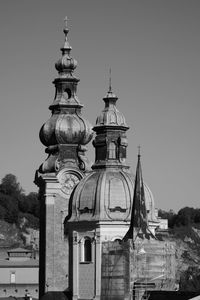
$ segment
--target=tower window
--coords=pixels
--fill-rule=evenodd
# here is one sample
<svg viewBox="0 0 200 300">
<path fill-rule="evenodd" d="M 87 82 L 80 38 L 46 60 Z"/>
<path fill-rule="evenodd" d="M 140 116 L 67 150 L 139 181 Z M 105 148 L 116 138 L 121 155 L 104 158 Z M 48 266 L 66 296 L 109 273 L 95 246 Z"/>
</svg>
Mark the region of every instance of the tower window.
<svg viewBox="0 0 200 300">
<path fill-rule="evenodd" d="M 86 240 L 85 238 L 84 245 L 84 261 L 87 262 L 91 262 L 92 258 L 92 249 L 91 240 L 87 238 Z"/>
<path fill-rule="evenodd" d="M 70 99 L 72 94 L 70 89 L 68 88 L 66 88 L 65 91 L 64 91 L 67 96 L 68 99 Z"/>
<path fill-rule="evenodd" d="M 108 151 L 109 155 L 109 159 L 116 159 L 116 146 L 114 142 L 110 142 L 112 143 L 109 143 L 109 147 Z"/>
<path fill-rule="evenodd" d="M 81 249 L 80 255 L 81 253 L 80 260 L 81 258 L 81 263 L 88 263 L 92 261 L 92 246 L 91 239 L 89 237 L 85 237 L 82 241 L 80 245 L 80 251 Z"/>
</svg>

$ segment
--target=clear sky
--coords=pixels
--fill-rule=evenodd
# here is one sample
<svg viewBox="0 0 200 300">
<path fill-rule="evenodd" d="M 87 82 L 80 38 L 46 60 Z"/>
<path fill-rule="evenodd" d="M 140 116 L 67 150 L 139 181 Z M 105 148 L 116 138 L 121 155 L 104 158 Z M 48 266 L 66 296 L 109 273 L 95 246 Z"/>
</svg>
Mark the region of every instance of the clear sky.
<svg viewBox="0 0 200 300">
<path fill-rule="evenodd" d="M 135 173 L 137 154 L 137 146 L 141 145 L 143 177 L 153 192 L 157 208 L 177 210 L 185 206 L 200 207 L 199 189 L 200 185 L 200 139 L 199 135 L 200 127 L 200 0 L 194 0 L 76 0 L 70 1 L 56 0 L 5 0 L 1 3 L 0 16 L 0 135 L 1 142 L 0 151 L 0 178 L 9 173 L 15 174 L 26 192 L 36 191 L 37 187 L 33 183 L 35 171 L 46 158 L 45 147 L 40 143 L 38 135 L 41 125 L 51 116 L 48 107 L 54 99 L 54 88 L 52 82 L 57 76 L 54 64 L 61 55 L 60 50 L 64 40 L 63 30 L 63 19 L 67 14 L 69 21 L 69 41 L 72 47 L 71 55 L 79 61 L 76 74 L 80 79 L 78 90 L 79 99 L 84 105 L 83 114 L 93 125 L 104 104 L 102 100 L 108 89 L 109 68 L 112 67 L 112 89 L 119 98 L 118 109 L 123 113 L 130 128 L 128 132 L 128 162 Z M 93 149 L 90 145 L 89 156 L 93 160 Z"/>
</svg>

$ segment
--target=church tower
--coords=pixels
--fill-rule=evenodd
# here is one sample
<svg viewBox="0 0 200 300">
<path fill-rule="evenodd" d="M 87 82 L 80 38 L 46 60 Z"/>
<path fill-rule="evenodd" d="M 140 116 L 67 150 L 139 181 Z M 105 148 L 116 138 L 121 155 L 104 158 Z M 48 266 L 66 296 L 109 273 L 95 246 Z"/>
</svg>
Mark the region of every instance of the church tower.
<svg viewBox="0 0 200 300">
<path fill-rule="evenodd" d="M 82 117 L 82 104 L 80 103 L 76 93 L 79 79 L 74 76 L 74 71 L 77 65 L 77 61 L 70 56 L 71 49 L 67 37 L 68 34 L 67 19 L 66 17 L 64 30 L 65 40 L 63 47 L 61 48 L 62 56 L 55 65 L 59 77 L 54 80 L 55 90 L 55 97 L 53 102 L 49 108 L 51 112 L 51 117 L 42 127 L 40 131 L 40 140 L 46 147 L 45 151 L 48 155 L 46 161 L 41 165 L 36 173 L 35 182 L 39 188 L 39 194 L 41 206 L 40 225 L 40 270 L 39 274 L 40 290 L 40 298 L 46 291 L 64 291 L 68 286 L 68 238 L 65 239 L 63 222 L 68 214 L 68 207 L 70 194 L 75 185 L 84 177 L 87 170 L 88 161 L 85 155 L 86 145 L 92 138 L 92 128 L 89 122 Z"/>
<path fill-rule="evenodd" d="M 117 110 L 116 103 L 118 99 L 112 91 L 110 83 L 109 91 L 104 99 L 105 105 L 103 110 L 97 118 L 95 127 L 92 129 L 96 132 L 96 136 L 93 142 L 95 149 L 95 162 L 92 167 L 93 170 L 81 180 L 72 193 L 70 201 L 71 213 L 65 220 L 65 226 L 66 230 L 69 235 L 69 260 L 73 263 L 69 271 L 70 281 L 70 288 L 73 292 L 73 299 L 102 299 L 102 251 L 103 243 L 109 241 L 122 240 L 129 227 L 131 212 L 131 202 L 133 198 L 133 183 L 132 176 L 126 163 L 126 153 L 127 143 L 126 132 L 128 129 L 125 119 L 122 113 Z"/>
</svg>

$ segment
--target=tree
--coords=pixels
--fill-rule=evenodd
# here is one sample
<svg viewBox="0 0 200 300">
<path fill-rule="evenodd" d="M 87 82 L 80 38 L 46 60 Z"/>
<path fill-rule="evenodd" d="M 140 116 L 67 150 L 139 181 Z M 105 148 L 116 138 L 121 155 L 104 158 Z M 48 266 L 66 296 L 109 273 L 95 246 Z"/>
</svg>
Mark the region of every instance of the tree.
<svg viewBox="0 0 200 300">
<path fill-rule="evenodd" d="M 199 267 L 195 266 L 189 266 L 187 270 L 181 274 L 179 287 L 180 291 L 199 291 L 200 289 L 200 271 Z"/>
<path fill-rule="evenodd" d="M 37 193 L 32 192 L 27 195 L 25 195 L 23 190 L 15 175 L 11 174 L 7 174 L 1 181 L 0 188 L 0 219 L 4 219 L 6 221 L 10 223 L 18 223 L 19 219 L 22 217 L 28 218 L 30 225 L 37 227 L 39 220 L 39 202 Z"/>
<path fill-rule="evenodd" d="M 185 207 L 181 209 L 178 212 L 176 222 L 175 224 L 178 226 L 182 225 L 185 226 L 192 225 L 190 224 L 194 223 L 195 215 L 195 209 L 190 207 Z"/>
<path fill-rule="evenodd" d="M 1 218 L 10 223 L 17 223 L 18 219 L 18 204 L 17 200 L 13 197 L 12 196 L 1 193 L 0 194 L 0 207 L 3 207 L 4 209 L 4 211 L 2 215 L 0 215 Z"/>
<path fill-rule="evenodd" d="M 173 227 L 176 221 L 177 216 L 175 212 L 171 209 L 169 211 L 165 211 L 160 209 L 158 211 L 158 216 L 164 219 L 167 219 L 168 220 L 168 224 L 170 228 L 174 228 Z"/>
<path fill-rule="evenodd" d="M 32 192 L 27 195 L 22 196 L 19 202 L 19 210 L 23 213 L 28 213 L 33 215 L 38 218 L 39 218 L 39 205 L 38 194 L 34 192 Z"/>
<path fill-rule="evenodd" d="M 23 192 L 23 190 L 18 181 L 16 176 L 12 174 L 6 174 L 2 180 L 0 186 L 0 192 L 6 195 L 8 195 L 19 198 Z"/>
</svg>

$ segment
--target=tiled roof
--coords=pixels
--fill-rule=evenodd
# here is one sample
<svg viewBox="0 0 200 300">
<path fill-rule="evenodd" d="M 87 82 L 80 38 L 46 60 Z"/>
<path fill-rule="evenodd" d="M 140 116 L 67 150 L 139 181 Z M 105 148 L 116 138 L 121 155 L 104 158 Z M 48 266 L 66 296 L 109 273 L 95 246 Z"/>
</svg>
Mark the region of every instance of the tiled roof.
<svg viewBox="0 0 200 300">
<path fill-rule="evenodd" d="M 35 259 L 31 259 L 26 261 L 19 261 L 3 260 L 4 259 L 0 260 L 0 268 L 9 267 L 39 267 L 39 260 Z"/>
<path fill-rule="evenodd" d="M 32 250 L 21 248 L 17 248 L 13 249 L 7 251 L 9 252 L 12 253 L 19 252 L 17 253 L 21 252 L 19 253 L 26 252 L 32 252 Z"/>
</svg>

